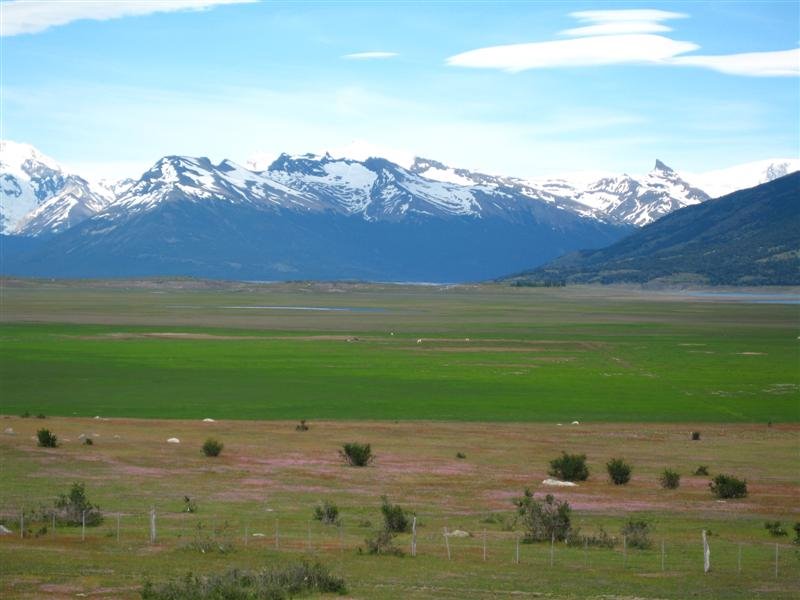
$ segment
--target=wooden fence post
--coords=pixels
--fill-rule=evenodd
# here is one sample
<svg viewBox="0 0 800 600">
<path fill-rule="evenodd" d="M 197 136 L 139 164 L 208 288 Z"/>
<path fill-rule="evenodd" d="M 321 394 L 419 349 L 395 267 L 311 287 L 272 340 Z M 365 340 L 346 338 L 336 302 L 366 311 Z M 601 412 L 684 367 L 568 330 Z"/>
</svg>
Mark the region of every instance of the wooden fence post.
<svg viewBox="0 0 800 600">
<path fill-rule="evenodd" d="M 711 556 L 710 547 L 708 543 L 707 534 L 706 530 L 702 530 L 703 551 L 703 555 L 704 573 L 708 573 L 711 569 L 710 554 Z"/>
<path fill-rule="evenodd" d="M 449 542 L 449 536 L 447 527 L 445 527 L 444 530 L 444 536 L 446 548 L 447 552 L 448 560 L 451 560 L 451 554 Z"/>
</svg>

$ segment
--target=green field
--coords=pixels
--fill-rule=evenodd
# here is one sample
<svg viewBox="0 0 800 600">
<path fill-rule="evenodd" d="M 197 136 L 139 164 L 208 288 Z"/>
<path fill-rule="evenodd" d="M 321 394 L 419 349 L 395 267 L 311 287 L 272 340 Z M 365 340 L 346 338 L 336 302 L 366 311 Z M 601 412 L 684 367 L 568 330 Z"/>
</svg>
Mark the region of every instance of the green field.
<svg viewBox="0 0 800 600">
<path fill-rule="evenodd" d="M 43 413 L 54 415 L 264 419 L 421 419 L 485 421 L 797 422 L 800 418 L 798 305 L 751 304 L 597 288 L 555 290 L 476 286 L 258 285 L 185 283 L 149 284 L 54 284 L 5 281 L 0 329 L 0 372 L 4 414 Z M 315 311 L 255 307 L 347 308 L 353 310 Z"/>
</svg>

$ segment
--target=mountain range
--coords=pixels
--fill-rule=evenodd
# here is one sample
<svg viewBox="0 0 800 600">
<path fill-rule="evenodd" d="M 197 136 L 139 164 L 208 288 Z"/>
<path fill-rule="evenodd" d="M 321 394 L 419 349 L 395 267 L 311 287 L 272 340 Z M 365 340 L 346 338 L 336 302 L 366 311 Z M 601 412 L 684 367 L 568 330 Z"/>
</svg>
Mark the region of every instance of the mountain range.
<svg viewBox="0 0 800 600">
<path fill-rule="evenodd" d="M 405 167 L 377 157 L 361 161 L 324 155 L 282 155 L 264 169 L 251 170 L 226 159 L 215 165 L 207 158 L 165 156 L 138 178 L 111 183 L 93 181 L 70 172 L 29 145 L 0 141 L 0 227 L 3 245 L 3 274 L 84 277 L 175 275 L 245 279 L 352 279 L 456 281 L 481 280 L 539 264 L 579 249 L 601 248 L 677 209 L 706 202 L 710 196 L 660 161 L 645 176 L 608 175 L 583 184 L 567 178 L 532 180 L 478 173 L 419 157 Z M 776 160 L 755 167 L 745 164 L 746 176 L 736 178 L 726 171 L 726 180 L 767 180 L 800 166 L 800 161 Z"/>
<path fill-rule="evenodd" d="M 563 256 L 541 267 L 520 273 L 507 280 L 519 285 L 528 285 L 560 283 L 635 283 L 660 282 L 672 284 L 751 285 L 800 285 L 800 172 L 794 172 L 769 182 L 674 212 L 605 248 L 594 250 L 584 250 Z"/>
</svg>

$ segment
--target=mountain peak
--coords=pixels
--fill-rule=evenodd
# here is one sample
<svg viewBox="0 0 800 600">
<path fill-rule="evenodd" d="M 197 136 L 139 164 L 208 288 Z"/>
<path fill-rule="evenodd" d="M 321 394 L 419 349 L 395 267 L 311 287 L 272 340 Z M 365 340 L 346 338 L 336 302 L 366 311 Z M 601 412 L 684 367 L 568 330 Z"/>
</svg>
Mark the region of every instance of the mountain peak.
<svg viewBox="0 0 800 600">
<path fill-rule="evenodd" d="M 654 169 L 655 170 L 661 171 L 667 173 L 674 173 L 674 170 L 658 159 L 656 159 Z"/>
</svg>

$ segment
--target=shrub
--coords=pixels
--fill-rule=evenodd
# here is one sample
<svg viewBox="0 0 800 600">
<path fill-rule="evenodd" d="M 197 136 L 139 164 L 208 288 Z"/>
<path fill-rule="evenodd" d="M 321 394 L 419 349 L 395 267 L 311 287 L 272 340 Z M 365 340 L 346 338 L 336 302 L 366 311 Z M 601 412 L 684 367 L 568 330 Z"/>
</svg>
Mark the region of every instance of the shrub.
<svg viewBox="0 0 800 600">
<path fill-rule="evenodd" d="M 710 489 L 715 497 L 724 499 L 739 498 L 747 497 L 747 489 L 746 480 L 741 480 L 731 475 L 719 474 L 709 484 Z"/>
<path fill-rule="evenodd" d="M 51 433 L 49 429 L 43 428 L 37 431 L 38 446 L 42 447 L 53 448 L 57 447 L 57 437 L 55 434 Z"/>
<path fill-rule="evenodd" d="M 22 419 L 23 418 L 30 418 L 31 415 L 29 411 L 26 411 L 20 415 Z"/>
<path fill-rule="evenodd" d="M 631 471 L 631 466 L 626 463 L 623 459 L 613 458 L 606 465 L 611 481 L 616 485 L 623 485 L 629 482 Z"/>
<path fill-rule="evenodd" d="M 709 474 L 708 467 L 705 465 L 699 465 L 693 474 L 696 476 L 708 476 Z"/>
<path fill-rule="evenodd" d="M 36 418 L 39 419 L 45 419 L 46 417 L 43 413 L 39 413 Z"/>
<path fill-rule="evenodd" d="M 669 469 L 665 469 L 659 479 L 662 488 L 667 489 L 677 489 L 680 484 L 680 474 L 677 472 Z"/>
<path fill-rule="evenodd" d="M 83 444 L 86 445 L 93 445 L 94 441 L 90 438 L 85 438 Z"/>
<path fill-rule="evenodd" d="M 295 427 L 296 431 L 305 431 L 309 430 L 309 426 L 306 424 L 306 420 L 302 419 L 299 424 Z"/>
<path fill-rule="evenodd" d="M 197 512 L 197 506 L 195 502 L 188 496 L 184 496 L 184 507 L 182 512 L 191 513 Z"/>
<path fill-rule="evenodd" d="M 229 525 L 227 521 L 209 530 L 202 521 L 196 523 L 194 537 L 192 541 L 188 543 L 186 547 L 204 554 L 216 553 L 225 554 L 232 552 L 235 548 L 233 543 Z"/>
<path fill-rule="evenodd" d="M 412 521 L 409 517 L 409 513 L 398 505 L 391 504 L 386 496 L 381 497 L 382 503 L 381 510 L 384 520 L 384 530 L 395 533 L 411 532 Z"/>
<path fill-rule="evenodd" d="M 501 531 L 513 531 L 516 524 L 516 517 L 513 518 L 509 516 L 499 513 L 488 513 L 481 521 L 481 523 L 494 524 L 499 524 Z"/>
<path fill-rule="evenodd" d="M 582 547 L 584 546 L 602 548 L 613 548 L 617 542 L 616 538 L 611 536 L 600 526 L 599 533 L 592 535 L 582 535 L 579 529 L 572 531 L 566 541 L 568 545 L 576 547 Z"/>
<path fill-rule="evenodd" d="M 159 584 L 146 581 L 141 591 L 142 600 L 247 600 L 251 599 L 282 600 L 302 595 L 334 593 L 343 594 L 347 591 L 343 578 L 332 575 L 328 569 L 319 563 L 302 562 L 283 566 L 269 567 L 258 572 L 242 571 L 235 568 L 224 573 L 201 577 L 189 573 L 183 577 Z"/>
<path fill-rule="evenodd" d="M 213 438 L 208 438 L 204 443 L 202 447 L 202 451 L 205 456 L 210 457 L 214 457 L 219 456 L 224 447 L 224 444 Z"/>
<path fill-rule="evenodd" d="M 621 533 L 625 537 L 627 547 L 647 550 L 653 545 L 649 538 L 650 530 L 651 529 L 649 523 L 643 520 L 638 520 L 630 519 L 622 526 Z"/>
<path fill-rule="evenodd" d="M 70 489 L 69 494 L 60 494 L 55 503 L 55 507 L 57 510 L 56 516 L 60 523 L 71 525 L 81 525 L 84 513 L 86 526 L 96 526 L 102 523 L 103 518 L 101 513 L 99 507 L 89 502 L 85 492 L 85 487 L 83 483 L 75 482 Z"/>
<path fill-rule="evenodd" d="M 691 439 L 692 441 L 696 441 L 700 440 L 700 437 L 701 435 L 699 431 L 692 431 L 691 434 Z"/>
<path fill-rule="evenodd" d="M 366 553 L 372 555 L 390 555 L 401 556 L 404 554 L 401 549 L 394 545 L 394 541 L 395 534 L 385 529 L 375 531 L 374 536 L 365 539 Z M 359 553 L 365 552 L 360 547 Z"/>
<path fill-rule="evenodd" d="M 322 504 L 318 505 L 314 508 L 313 518 L 325 524 L 337 525 L 339 522 L 339 510 L 336 505 L 326 500 Z"/>
<path fill-rule="evenodd" d="M 571 509 L 567 501 L 557 501 L 552 495 L 548 494 L 543 501 L 535 499 L 530 489 L 526 489 L 523 496 L 514 500 L 518 510 L 518 514 L 526 531 L 523 539 L 527 542 L 548 541 L 552 538 L 559 541 L 567 539 L 571 531 Z"/>
<path fill-rule="evenodd" d="M 562 456 L 551 461 L 550 466 L 549 474 L 562 480 L 571 481 L 585 481 L 589 475 L 589 471 L 586 465 L 586 454 L 568 454 L 562 451 Z"/>
<path fill-rule="evenodd" d="M 778 537 L 784 537 L 788 535 L 788 533 L 782 526 L 781 521 L 769 521 L 764 524 L 765 529 L 773 536 Z"/>
<path fill-rule="evenodd" d="M 374 460 L 374 456 L 372 453 L 370 444 L 363 444 L 355 442 L 353 443 L 345 443 L 339 453 L 348 465 L 361 467 L 369 465 Z"/>
<path fill-rule="evenodd" d="M 466 454 L 462 452 L 457 452 L 456 454 L 456 458 L 461 459 L 466 459 Z"/>
<path fill-rule="evenodd" d="M 793 524 L 793 529 L 795 533 L 795 539 L 793 540 L 793 544 L 800 545 L 800 522 L 795 522 L 794 526 Z"/>
</svg>

